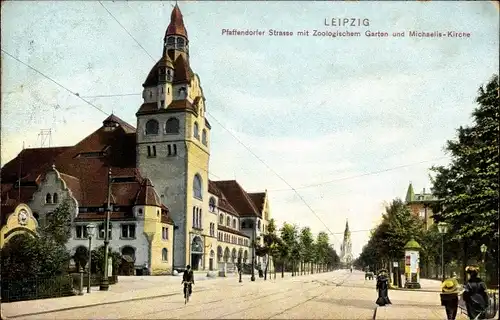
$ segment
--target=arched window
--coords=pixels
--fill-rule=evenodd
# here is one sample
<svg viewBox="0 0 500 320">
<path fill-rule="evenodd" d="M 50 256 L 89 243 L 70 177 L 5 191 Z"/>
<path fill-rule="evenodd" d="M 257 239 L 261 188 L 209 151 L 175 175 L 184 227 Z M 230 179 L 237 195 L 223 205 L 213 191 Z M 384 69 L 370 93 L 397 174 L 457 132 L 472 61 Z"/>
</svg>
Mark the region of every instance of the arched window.
<svg viewBox="0 0 500 320">
<path fill-rule="evenodd" d="M 121 250 L 122 257 L 123 256 L 129 256 L 131 261 L 135 261 L 136 257 L 135 256 L 135 248 L 130 246 L 124 246 Z"/>
<path fill-rule="evenodd" d="M 236 219 L 233 219 L 233 228 L 236 228 L 237 223 L 236 225 Z"/>
<path fill-rule="evenodd" d="M 246 228 L 246 221 L 243 221 L 241 224 L 241 228 L 244 229 Z"/>
<path fill-rule="evenodd" d="M 230 226 L 231 222 L 231 218 L 229 217 L 227 217 L 226 221 L 226 225 L 229 226 Z"/>
<path fill-rule="evenodd" d="M 168 134 L 175 134 L 179 133 L 180 128 L 180 124 L 178 119 L 176 118 L 169 118 L 166 122 L 165 128 L 165 132 Z"/>
<path fill-rule="evenodd" d="M 223 214 L 220 214 L 219 219 L 219 224 L 223 225 L 224 221 L 224 218 Z"/>
<path fill-rule="evenodd" d="M 215 210 L 216 205 L 216 201 L 214 197 L 211 197 L 209 200 L 209 210 L 210 212 L 214 212 Z"/>
<path fill-rule="evenodd" d="M 196 174 L 194 177 L 193 182 L 193 197 L 200 199 L 200 200 L 203 199 L 202 194 L 202 181 L 200 176 L 198 175 L 200 174 Z"/>
<path fill-rule="evenodd" d="M 199 139 L 199 127 L 197 122 L 195 122 L 193 128 L 193 134 L 196 139 Z"/>
<path fill-rule="evenodd" d="M 53 203 L 58 203 L 58 195 L 59 194 L 55 193 L 53 195 Z"/>
<path fill-rule="evenodd" d="M 52 196 L 49 192 L 46 196 L 45 202 L 48 204 L 51 204 L 52 202 Z"/>
<path fill-rule="evenodd" d="M 261 222 L 259 219 L 257 223 L 258 230 L 262 229 L 261 228 Z"/>
<path fill-rule="evenodd" d="M 162 251 L 162 261 L 168 261 L 168 250 L 165 248 L 163 248 Z"/>
<path fill-rule="evenodd" d="M 176 47 L 182 49 L 184 46 L 185 42 L 183 38 L 179 37 L 178 36 L 176 43 Z"/>
<path fill-rule="evenodd" d="M 158 121 L 152 119 L 148 121 L 147 120 L 146 127 L 146 133 L 147 135 L 152 134 L 158 134 L 159 129 L 159 125 Z"/>
<path fill-rule="evenodd" d="M 207 145 L 207 133 L 206 129 L 203 129 L 202 132 L 202 143 L 205 145 Z"/>
</svg>

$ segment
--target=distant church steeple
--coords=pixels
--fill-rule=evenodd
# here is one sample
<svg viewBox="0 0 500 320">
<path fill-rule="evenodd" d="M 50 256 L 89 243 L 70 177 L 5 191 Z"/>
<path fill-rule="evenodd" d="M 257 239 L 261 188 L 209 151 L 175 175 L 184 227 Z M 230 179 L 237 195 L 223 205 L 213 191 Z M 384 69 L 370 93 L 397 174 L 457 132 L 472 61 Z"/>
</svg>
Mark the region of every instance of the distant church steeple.
<svg viewBox="0 0 500 320">
<path fill-rule="evenodd" d="M 343 242 L 341 248 L 341 257 L 340 255 L 341 263 L 345 269 L 351 266 L 353 258 L 352 254 L 352 250 L 351 233 L 349 229 L 349 226 L 347 218 L 346 220 L 346 224 L 344 234 Z"/>
</svg>

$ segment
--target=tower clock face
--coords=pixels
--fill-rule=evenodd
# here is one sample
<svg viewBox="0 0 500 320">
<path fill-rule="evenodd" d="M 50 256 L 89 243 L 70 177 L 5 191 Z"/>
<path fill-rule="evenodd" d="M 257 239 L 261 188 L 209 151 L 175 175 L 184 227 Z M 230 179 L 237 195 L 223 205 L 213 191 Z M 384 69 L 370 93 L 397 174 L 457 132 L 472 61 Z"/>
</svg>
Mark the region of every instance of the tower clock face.
<svg viewBox="0 0 500 320">
<path fill-rule="evenodd" d="M 27 223 L 28 218 L 28 214 L 26 210 L 22 209 L 19 212 L 18 216 L 18 220 L 19 224 L 24 225 L 28 224 Z"/>
</svg>

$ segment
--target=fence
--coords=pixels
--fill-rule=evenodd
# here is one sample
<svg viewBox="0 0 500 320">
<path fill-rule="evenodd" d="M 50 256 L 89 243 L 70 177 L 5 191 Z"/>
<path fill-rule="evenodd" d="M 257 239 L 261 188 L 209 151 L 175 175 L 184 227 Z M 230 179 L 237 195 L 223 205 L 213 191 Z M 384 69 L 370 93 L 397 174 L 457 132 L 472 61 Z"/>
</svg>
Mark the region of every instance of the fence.
<svg viewBox="0 0 500 320">
<path fill-rule="evenodd" d="M 499 307 L 499 292 L 495 290 L 488 290 L 489 304 L 487 309 L 486 312 L 485 318 L 488 319 L 493 319 L 498 311 Z M 462 314 L 467 314 L 467 311 L 465 301 L 463 300 L 463 296 L 460 296 L 459 304 L 459 308 Z"/>
<path fill-rule="evenodd" d="M 65 275 L 61 276 L 57 276 L 48 278 L 15 279 L 11 279 L 1 278 L 1 294 L 2 302 L 10 302 L 27 300 L 40 299 L 68 296 L 74 295 L 73 278 L 69 275 Z"/>
</svg>

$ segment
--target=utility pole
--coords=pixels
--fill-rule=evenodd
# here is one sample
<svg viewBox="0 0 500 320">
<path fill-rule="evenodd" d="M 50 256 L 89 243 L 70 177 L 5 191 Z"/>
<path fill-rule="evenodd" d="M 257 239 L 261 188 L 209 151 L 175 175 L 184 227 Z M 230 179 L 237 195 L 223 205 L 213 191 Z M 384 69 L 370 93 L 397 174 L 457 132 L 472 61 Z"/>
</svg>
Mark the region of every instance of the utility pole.
<svg viewBox="0 0 500 320">
<path fill-rule="evenodd" d="M 104 251 L 104 266 L 102 278 L 100 286 L 100 291 L 108 291 L 109 287 L 108 270 L 109 266 L 108 264 L 109 242 L 109 230 L 111 206 L 110 202 L 111 200 L 111 169 L 109 169 L 108 174 L 108 190 L 107 201 L 106 214 L 104 232 L 105 230 Z"/>
<path fill-rule="evenodd" d="M 251 281 L 255 281 L 255 255 L 256 237 L 256 228 L 257 224 L 255 223 L 257 219 L 255 219 L 253 226 L 253 235 L 252 254 L 252 261 L 251 265 L 252 269 L 251 277 Z"/>
</svg>

